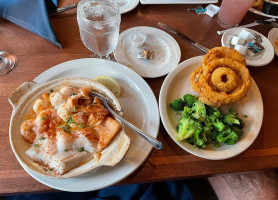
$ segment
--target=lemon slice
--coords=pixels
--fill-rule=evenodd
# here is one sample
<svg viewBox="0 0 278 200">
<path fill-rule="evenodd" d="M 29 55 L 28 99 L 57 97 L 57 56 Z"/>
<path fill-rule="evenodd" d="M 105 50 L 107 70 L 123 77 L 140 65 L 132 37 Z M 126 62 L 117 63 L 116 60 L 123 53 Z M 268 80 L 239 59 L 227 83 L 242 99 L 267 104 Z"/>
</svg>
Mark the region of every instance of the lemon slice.
<svg viewBox="0 0 278 200">
<path fill-rule="evenodd" d="M 121 93 L 121 88 L 119 84 L 112 78 L 107 76 L 100 76 L 93 79 L 94 80 L 102 84 L 108 88 L 116 97 L 120 97 Z"/>
</svg>

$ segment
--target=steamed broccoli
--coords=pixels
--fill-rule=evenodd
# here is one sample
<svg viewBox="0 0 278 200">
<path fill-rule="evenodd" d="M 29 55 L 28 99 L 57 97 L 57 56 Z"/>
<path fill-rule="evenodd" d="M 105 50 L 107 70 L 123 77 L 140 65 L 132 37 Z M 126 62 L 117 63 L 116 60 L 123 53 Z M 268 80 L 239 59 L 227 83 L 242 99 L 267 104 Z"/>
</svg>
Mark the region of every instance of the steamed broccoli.
<svg viewBox="0 0 278 200">
<path fill-rule="evenodd" d="M 244 123 L 238 116 L 234 109 L 230 109 L 227 114 L 223 115 L 218 108 L 207 105 L 200 101 L 198 101 L 198 97 L 190 94 L 187 94 L 183 96 L 184 101 L 180 98 L 174 100 L 170 105 L 174 110 L 179 111 L 183 110 L 182 115 L 177 125 L 177 133 L 178 131 L 177 140 L 180 141 L 185 140 L 189 143 L 198 148 L 204 148 L 208 144 L 212 144 L 216 147 L 220 147 L 220 143 L 233 144 L 238 141 L 243 132 Z"/>
<path fill-rule="evenodd" d="M 208 117 L 211 124 L 217 131 L 221 131 L 224 130 L 225 126 L 222 122 L 220 117 L 219 117 L 216 115 L 209 115 Z"/>
<path fill-rule="evenodd" d="M 223 119 L 224 123 L 225 123 L 229 125 L 237 124 L 238 126 L 240 123 L 240 122 L 238 118 L 238 112 L 237 114 L 233 108 L 231 108 L 228 113 L 224 116 L 224 121 Z"/>
<path fill-rule="evenodd" d="M 183 110 L 185 105 L 186 105 L 184 101 L 180 98 L 178 98 L 174 100 L 170 103 L 170 106 L 173 110 L 178 111 L 182 111 Z"/>
<path fill-rule="evenodd" d="M 201 132 L 202 130 L 202 126 L 200 122 L 196 120 L 192 119 L 191 118 L 187 116 L 182 116 L 184 117 L 181 117 L 178 123 L 177 128 L 178 133 L 177 140 L 180 141 L 181 141 L 192 136 L 193 135 L 197 132 Z"/>
<path fill-rule="evenodd" d="M 231 129 L 227 129 L 227 130 L 220 132 L 219 133 L 217 136 L 217 141 L 222 142 L 223 142 L 230 145 L 235 143 L 238 139 L 238 135 L 233 131 Z"/>
<path fill-rule="evenodd" d="M 204 103 L 200 101 L 195 101 L 197 102 L 193 103 L 192 110 L 192 116 L 196 119 L 201 120 L 199 121 L 204 121 L 207 116 L 206 112 L 206 108 Z"/>
<path fill-rule="evenodd" d="M 183 97 L 184 100 L 187 106 L 192 107 L 194 102 L 198 101 L 198 97 L 194 95 L 189 94 L 185 94 Z"/>
</svg>

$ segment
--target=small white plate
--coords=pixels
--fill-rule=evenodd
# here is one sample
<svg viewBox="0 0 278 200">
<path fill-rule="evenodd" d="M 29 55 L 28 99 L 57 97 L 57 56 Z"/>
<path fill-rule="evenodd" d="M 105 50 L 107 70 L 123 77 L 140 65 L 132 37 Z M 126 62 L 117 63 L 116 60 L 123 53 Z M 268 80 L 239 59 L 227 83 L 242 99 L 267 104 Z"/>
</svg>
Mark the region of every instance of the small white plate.
<svg viewBox="0 0 278 200">
<path fill-rule="evenodd" d="M 231 40 L 233 36 L 238 36 L 241 31 L 243 29 L 251 33 L 253 33 L 257 34 L 261 37 L 262 41 L 261 45 L 264 47 L 264 50 L 260 53 L 259 54 L 252 57 L 253 56 L 245 55 L 244 57 L 246 60 L 248 66 L 252 66 L 257 67 L 264 66 L 268 64 L 273 60 L 274 56 L 274 50 L 271 43 L 270 42 L 265 36 L 258 32 L 251 29 L 245 28 L 234 28 L 227 30 L 223 35 L 221 39 L 222 46 L 233 48 L 233 45 L 231 45 Z"/>
<path fill-rule="evenodd" d="M 171 71 L 175 67 L 176 67 L 180 60 L 181 54 L 180 48 L 178 44 L 174 38 L 167 33 L 159 29 L 154 28 L 152 27 L 141 26 L 132 28 L 126 30 L 120 34 L 118 44 L 114 52 L 116 60 L 120 63 L 124 65 L 129 67 L 141 76 L 148 78 L 152 78 L 159 77 L 165 75 Z M 142 47 L 137 47 L 132 44 L 132 39 L 135 32 L 139 32 L 147 36 L 146 40 Z M 138 58 L 138 54 L 144 49 L 146 49 L 154 52 L 154 57 L 150 60 L 142 59 Z"/>
<path fill-rule="evenodd" d="M 225 113 L 231 108 L 235 108 L 236 111 L 243 120 L 245 124 L 244 131 L 238 142 L 233 145 L 228 145 L 224 144 L 217 148 L 213 147 L 212 145 L 208 145 L 205 149 L 198 149 L 185 141 L 179 142 L 176 139 L 177 135 L 176 126 L 181 115 L 177 114 L 177 112 L 172 110 L 169 105 L 173 100 L 180 97 L 181 98 L 187 93 L 200 96 L 194 91 L 190 83 L 190 75 L 198 66 L 202 65 L 202 56 L 198 56 L 187 60 L 181 63 L 170 73 L 166 77 L 162 85 L 159 98 L 159 109 L 162 122 L 166 130 L 172 139 L 182 148 L 186 151 L 196 156 L 212 160 L 218 160 L 230 158 L 237 155 L 247 149 L 254 141 L 259 133 L 263 119 L 263 104 L 260 92 L 255 82 L 253 81 L 246 98 L 236 103 L 229 104 L 220 108 Z M 243 117 L 244 113 L 248 118 Z"/>
<path fill-rule="evenodd" d="M 268 39 L 271 43 L 274 49 L 275 54 L 278 56 L 278 47 L 275 43 L 276 40 L 278 40 L 278 28 L 274 28 L 270 30 L 268 34 Z"/>
<path fill-rule="evenodd" d="M 266 14 L 261 11 L 251 7 L 250 9 L 249 7 L 249 11 L 259 15 L 271 18 L 278 18 L 278 16 L 270 15 Z"/>
<path fill-rule="evenodd" d="M 139 4 L 139 0 L 116 0 L 117 3 L 119 7 L 120 14 L 123 14 L 128 12 L 132 10 Z"/>
<path fill-rule="evenodd" d="M 86 58 L 82 59 L 73 60 L 59 64 L 47 70 L 34 79 L 35 82 L 44 82 L 63 77 L 78 77 L 93 78 L 104 75 L 112 77 L 118 82 L 122 89 L 121 97 L 118 99 L 122 107 L 124 114 L 124 118 L 142 130 L 148 133 L 152 136 L 156 138 L 158 133 L 160 122 L 158 106 L 156 99 L 151 89 L 144 79 L 128 68 L 118 63 L 101 59 Z M 81 192 L 97 190 L 109 186 L 118 182 L 126 177 L 136 170 L 145 160 L 148 156 L 152 149 L 152 146 L 129 128 L 124 127 L 125 133 L 131 138 L 131 143 L 128 152 L 118 165 L 111 167 L 102 167 L 97 170 L 73 178 L 65 179 L 55 179 L 46 177 L 25 169 L 31 176 L 40 182 L 50 187 L 60 190 L 74 192 Z"/>
<path fill-rule="evenodd" d="M 141 4 L 205 4 L 214 3 L 218 3 L 218 0 L 140 0 Z"/>
</svg>

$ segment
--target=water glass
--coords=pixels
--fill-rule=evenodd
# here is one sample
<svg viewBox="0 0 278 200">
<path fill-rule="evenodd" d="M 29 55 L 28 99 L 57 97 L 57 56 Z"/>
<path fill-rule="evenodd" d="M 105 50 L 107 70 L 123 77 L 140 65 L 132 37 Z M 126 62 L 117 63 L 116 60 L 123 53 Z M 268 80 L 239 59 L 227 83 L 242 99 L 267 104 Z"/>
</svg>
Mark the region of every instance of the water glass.
<svg viewBox="0 0 278 200">
<path fill-rule="evenodd" d="M 109 54 L 113 52 L 117 44 L 119 35 L 119 28 L 121 17 L 117 3 L 113 0 L 81 0 L 77 7 L 77 19 L 79 27 L 80 36 L 83 43 L 86 47 L 100 58 L 104 57 L 109 58 Z"/>
</svg>

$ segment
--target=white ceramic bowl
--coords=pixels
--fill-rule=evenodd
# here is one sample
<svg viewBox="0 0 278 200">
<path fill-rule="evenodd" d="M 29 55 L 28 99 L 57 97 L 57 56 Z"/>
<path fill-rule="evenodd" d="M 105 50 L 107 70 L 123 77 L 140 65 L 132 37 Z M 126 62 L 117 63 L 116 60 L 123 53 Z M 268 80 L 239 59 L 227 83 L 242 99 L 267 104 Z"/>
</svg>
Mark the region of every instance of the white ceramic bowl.
<svg viewBox="0 0 278 200">
<path fill-rule="evenodd" d="M 11 96 L 9 100 L 13 107 L 13 111 L 11 116 L 9 132 L 10 143 L 13 151 L 17 159 L 24 169 L 28 169 L 33 172 L 52 178 L 68 178 L 77 176 L 95 169 L 101 166 L 114 166 L 125 156 L 130 144 L 130 140 L 122 128 L 120 131 L 107 148 L 102 151 L 102 155 L 99 160 L 93 159 L 78 167 L 62 175 L 56 175 L 49 171 L 45 171 L 42 166 L 32 161 L 25 153 L 26 150 L 30 148 L 30 144 L 23 139 L 20 133 L 20 126 L 26 119 L 26 115 L 32 106 L 35 100 L 43 94 L 62 85 L 66 85 L 78 88 L 83 87 L 88 87 L 95 91 L 100 92 L 108 98 L 110 104 L 118 114 L 122 115 L 121 107 L 116 97 L 106 87 L 99 83 L 90 79 L 75 77 L 71 78 L 63 78 L 43 83 L 30 82 L 26 82 L 19 86 Z"/>
</svg>

